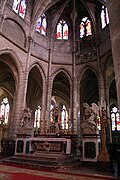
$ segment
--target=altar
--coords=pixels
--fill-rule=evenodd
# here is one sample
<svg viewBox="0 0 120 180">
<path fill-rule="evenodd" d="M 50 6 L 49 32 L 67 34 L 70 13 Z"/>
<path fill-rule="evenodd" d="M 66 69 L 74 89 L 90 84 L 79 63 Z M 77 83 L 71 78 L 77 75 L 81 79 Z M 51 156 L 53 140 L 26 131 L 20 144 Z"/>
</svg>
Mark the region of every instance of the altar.
<svg viewBox="0 0 120 180">
<path fill-rule="evenodd" d="M 66 133 L 62 133 L 61 126 L 59 121 L 60 121 L 58 117 L 60 117 L 60 111 L 58 108 L 54 108 L 51 113 L 52 113 L 52 120 L 48 132 L 41 134 L 37 132 L 37 128 L 36 127 L 35 131 L 31 124 L 31 111 L 29 108 L 25 108 L 23 112 L 23 115 L 21 123 L 22 123 L 18 133 L 17 135 L 15 147 L 15 155 L 31 155 L 39 157 L 43 154 L 48 153 L 46 154 L 51 154 L 51 156 L 54 156 L 55 154 L 60 156 L 63 155 L 70 155 L 73 151 L 71 150 L 72 145 L 75 140 L 73 140 L 72 136 Z M 54 127 L 54 131 L 51 132 L 51 127 Z M 36 126 L 37 127 L 37 123 Z"/>
<path fill-rule="evenodd" d="M 24 137 L 21 136 L 17 137 L 16 142 L 15 155 L 19 155 L 32 154 L 36 156 L 40 156 L 38 155 L 46 152 L 49 153 L 56 153 L 60 155 L 67 155 L 71 154 L 71 139 L 67 138 L 57 137 L 59 138 L 53 137 L 41 137 L 43 138 L 37 137 L 30 137 L 28 136 Z"/>
</svg>

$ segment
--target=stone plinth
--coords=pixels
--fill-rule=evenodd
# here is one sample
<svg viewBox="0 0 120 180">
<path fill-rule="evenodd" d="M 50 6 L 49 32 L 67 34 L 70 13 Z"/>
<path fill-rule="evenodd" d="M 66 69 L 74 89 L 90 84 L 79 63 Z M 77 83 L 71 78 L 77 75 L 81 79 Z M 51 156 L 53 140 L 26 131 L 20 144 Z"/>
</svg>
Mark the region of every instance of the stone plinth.
<svg viewBox="0 0 120 180">
<path fill-rule="evenodd" d="M 82 154 L 82 161 L 85 162 L 97 162 L 97 158 L 99 154 L 100 148 L 100 139 L 99 135 L 95 134 L 89 135 L 89 134 L 87 135 L 83 135 L 82 144 L 83 153 Z"/>
<path fill-rule="evenodd" d="M 25 134 L 24 130 L 22 133 L 18 133 L 17 135 L 15 147 L 15 155 L 22 155 L 29 154 L 30 150 L 29 151 L 30 147 L 30 137 L 31 137 L 30 133 L 26 134 L 28 133 Z"/>
<path fill-rule="evenodd" d="M 20 128 L 18 133 L 17 136 L 17 137 L 24 134 L 24 135 L 29 136 L 33 136 L 34 130 L 32 127 L 23 127 L 21 128 Z"/>
</svg>

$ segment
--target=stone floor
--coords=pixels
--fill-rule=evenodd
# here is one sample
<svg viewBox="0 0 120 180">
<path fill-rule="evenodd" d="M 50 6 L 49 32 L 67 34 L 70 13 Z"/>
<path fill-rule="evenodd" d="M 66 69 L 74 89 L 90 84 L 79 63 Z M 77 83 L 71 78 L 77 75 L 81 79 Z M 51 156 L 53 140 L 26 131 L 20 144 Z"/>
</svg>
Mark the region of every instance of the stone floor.
<svg viewBox="0 0 120 180">
<path fill-rule="evenodd" d="M 69 173 L 72 174 L 70 173 L 75 174 L 73 173 L 77 174 L 94 175 L 101 177 L 99 176 L 105 176 L 105 177 L 107 176 L 109 180 L 109 177 L 114 177 L 112 178 L 120 179 L 120 175 L 119 177 L 118 175 L 117 171 L 118 173 L 117 165 L 116 161 L 114 162 L 113 163 L 114 172 L 110 172 L 110 169 L 109 171 L 105 170 L 98 170 L 96 164 L 91 164 L 87 163 L 83 165 L 83 164 L 80 163 L 80 165 L 74 168 L 70 169 L 68 167 L 68 171 L 66 166 L 66 170 L 64 166 L 63 171 L 63 172 L 67 172 L 69 175 Z M 9 163 L 6 161 L 9 165 L 14 163 L 11 162 L 13 161 L 10 162 L 9 160 Z M 47 167 L 48 172 L 49 171 L 49 167 L 46 166 L 46 168 L 43 169 L 46 169 Z M 1 163 L 3 163 L 4 162 L 6 164 L 2 158 Z M 13 164 L 16 165 L 22 166 L 20 165 L 22 164 L 18 164 L 18 161 L 17 164 Z M 56 173 L 56 169 L 53 170 L 52 168 L 53 172 L 55 170 Z M 28 166 L 31 168 L 33 166 Z M 62 169 L 59 170 L 62 171 Z M 33 163 L 31 164 L 33 165 Z M 24 162 L 25 164 L 25 161 Z"/>
<path fill-rule="evenodd" d="M 114 172 L 106 171 L 99 171 L 101 170 L 98 171 L 96 166 L 89 166 L 85 165 L 87 166 L 82 166 L 82 165 L 78 168 L 71 170 L 71 173 L 83 174 L 87 174 L 100 176 L 105 175 L 103 176 L 113 177 L 117 177 L 115 178 L 120 179 L 120 176 L 118 176 L 117 170 L 118 172 L 117 168 L 117 164 L 118 163 L 114 162 Z"/>
</svg>

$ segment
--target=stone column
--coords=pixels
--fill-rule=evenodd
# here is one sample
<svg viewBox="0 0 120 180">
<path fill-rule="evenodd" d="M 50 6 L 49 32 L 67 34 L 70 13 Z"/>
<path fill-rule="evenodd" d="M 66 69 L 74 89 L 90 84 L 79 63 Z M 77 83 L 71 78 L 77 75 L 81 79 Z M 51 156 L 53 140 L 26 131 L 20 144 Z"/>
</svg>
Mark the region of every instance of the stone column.
<svg viewBox="0 0 120 180">
<path fill-rule="evenodd" d="M 44 132 L 44 124 L 46 109 L 46 98 L 47 86 L 47 82 L 43 82 L 43 90 L 42 99 L 42 103 L 41 108 L 42 106 L 41 112 L 40 125 L 40 134 L 41 136 Z"/>
<path fill-rule="evenodd" d="M 110 24 L 109 22 L 110 29 L 110 33 L 112 50 L 113 60 L 115 74 L 116 88 L 117 92 L 118 106 L 119 110 L 120 108 L 120 0 L 107 0 L 107 5 L 109 16 Z"/>
<path fill-rule="evenodd" d="M 73 118 L 72 127 L 73 125 L 72 132 L 73 134 L 77 134 L 77 127 L 76 129 L 77 121 L 77 103 L 78 105 L 77 100 L 77 90 L 76 83 L 77 85 L 76 81 L 77 83 L 76 78 L 76 69 L 75 71 L 76 67 L 76 58 L 75 56 L 76 52 L 75 54 L 76 50 L 75 35 L 75 18 L 76 20 L 75 11 L 75 0 L 73 2 Z"/>
<path fill-rule="evenodd" d="M 107 84 L 106 86 L 106 96 L 107 106 L 106 110 L 107 120 L 107 141 L 108 145 L 110 143 L 112 143 L 112 137 L 111 126 L 110 117 L 111 113 L 110 115 L 110 109 L 109 96 L 109 88 Z"/>
<path fill-rule="evenodd" d="M 1 0 L 0 3 L 0 30 L 1 32 L 4 20 L 4 12 L 7 1 L 8 0 Z"/>
<path fill-rule="evenodd" d="M 46 134 L 48 130 L 49 132 L 50 128 L 50 111 L 51 99 L 52 91 L 51 76 L 51 65 L 52 53 L 52 49 L 53 45 L 51 41 L 50 43 L 49 48 L 49 56 L 48 71 L 47 78 L 47 82 L 46 86 L 47 84 L 46 97 L 47 97 L 46 100 L 46 111 L 45 116 L 44 127 L 44 131 Z"/>
<path fill-rule="evenodd" d="M 13 107 L 11 119 L 9 135 L 11 137 L 14 139 L 15 139 L 21 125 L 21 119 L 24 107 L 25 109 L 26 107 L 26 99 L 27 87 L 28 81 L 29 67 L 31 55 L 31 50 L 33 42 L 33 40 L 29 35 L 28 40 L 28 51 L 26 55 L 26 61 L 24 65 L 25 68 L 23 69 L 21 69 L 19 79 L 19 83 L 17 84 L 16 91 L 14 95 Z"/>
<path fill-rule="evenodd" d="M 24 100 L 26 96 L 25 85 L 26 87 L 27 82 L 23 74 L 23 76 L 22 76 L 21 74 L 20 81 L 20 82 L 17 87 L 16 91 L 14 95 L 13 107 L 11 116 L 11 120 L 10 127 L 9 136 L 13 138 L 13 139 L 17 137 L 16 136 L 21 125 L 21 119 L 23 111 L 23 108 L 24 110 L 26 103 L 25 105 L 25 100 Z"/>
</svg>

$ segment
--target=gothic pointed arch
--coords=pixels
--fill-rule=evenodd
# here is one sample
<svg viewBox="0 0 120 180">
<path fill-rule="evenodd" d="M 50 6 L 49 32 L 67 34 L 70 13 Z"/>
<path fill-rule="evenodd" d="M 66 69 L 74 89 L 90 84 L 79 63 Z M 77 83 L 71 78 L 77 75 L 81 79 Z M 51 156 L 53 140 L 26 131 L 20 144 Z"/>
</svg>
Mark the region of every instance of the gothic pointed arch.
<svg viewBox="0 0 120 180">
<path fill-rule="evenodd" d="M 91 69 L 87 67 L 88 68 L 84 69 L 84 71 L 81 77 L 80 84 L 80 100 L 82 103 L 87 102 L 89 104 L 94 103 L 92 102 L 97 103 L 98 103 L 99 99 L 98 83 L 98 80 L 96 75 L 94 71 Z"/>
<path fill-rule="evenodd" d="M 6 126 L 6 133 L 4 137 L 2 138 L 8 138 L 9 132 L 9 128 L 11 120 L 11 117 L 14 110 L 13 105 L 14 100 L 15 98 L 15 94 L 17 90 L 19 82 L 19 78 L 20 76 L 21 70 L 17 70 L 19 69 L 17 62 L 16 64 L 17 58 L 15 58 L 15 54 L 11 53 L 13 52 L 3 50 L 3 51 L 0 52 L 0 112 L 1 112 L 0 116 L 2 115 L 4 122 Z"/>
<path fill-rule="evenodd" d="M 18 61 L 19 58 L 14 51 L 6 50 L 2 50 L 0 53 L 0 61 L 4 63 L 6 67 L 7 66 L 9 68 L 9 72 L 10 72 L 16 84 L 17 87 L 18 84 L 20 75 L 22 72 L 22 68 L 23 68 L 21 63 L 19 62 L 21 61 Z"/>
<path fill-rule="evenodd" d="M 58 97 L 56 98 L 63 103 L 64 101 L 64 103 L 68 108 L 70 104 L 70 82 L 68 76 L 65 71 L 64 72 L 61 68 L 55 75 L 53 81 L 52 92 L 52 96 Z"/>
<path fill-rule="evenodd" d="M 37 66 L 33 66 L 30 71 L 29 73 L 28 80 L 27 93 L 26 97 L 26 101 L 27 107 L 28 107 L 33 110 L 34 108 L 34 110 L 39 106 L 37 105 L 41 105 L 42 101 L 43 85 L 43 81 L 41 73 L 38 67 Z"/>
</svg>

